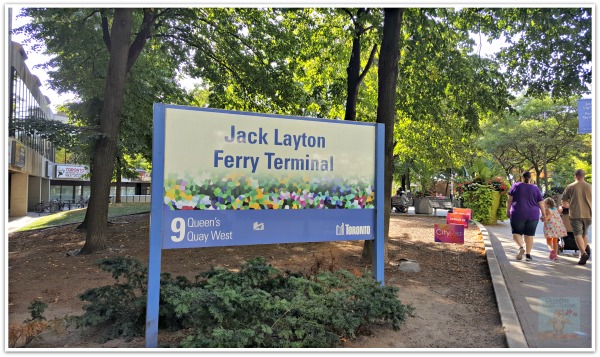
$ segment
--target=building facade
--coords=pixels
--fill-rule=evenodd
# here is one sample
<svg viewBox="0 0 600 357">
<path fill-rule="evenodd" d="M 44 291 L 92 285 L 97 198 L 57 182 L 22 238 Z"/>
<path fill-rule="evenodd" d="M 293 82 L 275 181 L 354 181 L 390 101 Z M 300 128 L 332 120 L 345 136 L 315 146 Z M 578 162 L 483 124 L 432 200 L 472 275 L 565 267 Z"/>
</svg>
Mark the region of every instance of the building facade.
<svg viewBox="0 0 600 357">
<path fill-rule="evenodd" d="M 50 101 L 40 90 L 41 84 L 39 78 L 31 74 L 25 63 L 27 56 L 22 46 L 18 43 L 10 41 L 9 46 L 9 76 L 10 82 L 8 86 L 8 117 L 9 125 L 7 145 L 8 177 L 8 189 L 7 210 L 10 216 L 23 216 L 40 201 L 49 199 L 50 188 L 55 150 L 54 146 L 40 135 L 19 130 L 13 128 L 13 123 L 33 117 L 52 119 L 54 115 L 49 107 Z"/>
<path fill-rule="evenodd" d="M 88 199 L 90 195 L 89 168 L 84 165 L 61 163 L 56 156 L 56 149 L 53 144 L 37 133 L 17 129 L 13 124 L 35 117 L 66 122 L 66 116 L 51 112 L 49 98 L 41 93 L 41 82 L 37 76 L 32 75 L 25 62 L 27 56 L 21 44 L 9 40 L 9 57 L 8 70 L 10 82 L 8 86 L 8 128 L 7 149 L 8 173 L 7 177 L 8 195 L 5 209 L 9 217 L 25 216 L 28 211 L 32 211 L 37 203 L 56 199 L 67 202 L 75 202 L 81 197 Z M 149 201 L 150 177 L 144 170 L 138 170 L 140 174 L 137 180 L 122 180 L 121 202 Z M 116 183 L 112 184 L 110 201 L 115 202 Z"/>
</svg>

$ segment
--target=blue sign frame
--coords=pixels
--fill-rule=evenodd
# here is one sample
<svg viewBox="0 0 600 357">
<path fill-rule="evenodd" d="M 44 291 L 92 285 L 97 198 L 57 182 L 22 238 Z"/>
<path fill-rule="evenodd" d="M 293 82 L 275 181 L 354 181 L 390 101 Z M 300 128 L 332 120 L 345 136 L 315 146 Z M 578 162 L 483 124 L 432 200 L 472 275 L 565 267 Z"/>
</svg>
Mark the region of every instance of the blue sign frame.
<svg viewBox="0 0 600 357">
<path fill-rule="evenodd" d="M 155 348 L 158 344 L 158 319 L 160 292 L 161 255 L 163 249 L 194 248 L 199 247 L 330 241 L 339 240 L 374 240 L 373 258 L 372 262 L 374 278 L 383 285 L 384 277 L 384 144 L 385 129 L 383 124 L 328 120 L 221 110 L 154 103 L 153 140 L 153 164 L 151 190 L 151 210 L 146 329 L 146 347 Z M 351 125 L 362 125 L 374 127 L 375 141 L 374 193 L 375 197 L 373 209 L 279 209 L 234 211 L 228 209 L 205 211 L 178 209 L 165 203 L 169 200 L 165 196 L 166 124 L 167 109 L 251 117 L 300 120 L 304 122 Z M 276 233 L 285 231 L 285 235 Z M 208 231 L 206 226 L 212 226 Z"/>
</svg>

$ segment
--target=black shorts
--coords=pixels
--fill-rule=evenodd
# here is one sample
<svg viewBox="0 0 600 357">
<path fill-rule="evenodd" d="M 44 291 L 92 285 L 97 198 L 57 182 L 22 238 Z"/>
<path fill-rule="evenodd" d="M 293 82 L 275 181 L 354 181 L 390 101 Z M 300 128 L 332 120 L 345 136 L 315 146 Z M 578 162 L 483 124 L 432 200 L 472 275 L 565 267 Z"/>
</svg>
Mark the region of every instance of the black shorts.
<svg viewBox="0 0 600 357">
<path fill-rule="evenodd" d="M 535 236 L 536 229 L 538 224 L 539 220 L 530 220 L 512 219 L 511 217 L 510 221 L 512 232 L 512 234 L 516 234 L 530 236 Z"/>
</svg>

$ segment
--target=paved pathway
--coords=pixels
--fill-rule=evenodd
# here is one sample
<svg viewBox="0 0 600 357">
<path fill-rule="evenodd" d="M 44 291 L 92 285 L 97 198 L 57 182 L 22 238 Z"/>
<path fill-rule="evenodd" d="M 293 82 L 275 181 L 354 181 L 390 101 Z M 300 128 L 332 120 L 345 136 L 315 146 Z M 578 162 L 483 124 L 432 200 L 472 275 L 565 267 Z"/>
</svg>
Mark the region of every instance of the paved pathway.
<svg viewBox="0 0 600 357">
<path fill-rule="evenodd" d="M 42 213 L 40 214 L 32 212 L 28 212 L 26 216 L 18 217 L 8 217 L 7 220 L 6 228 L 7 233 L 11 233 L 22 227 L 23 227 L 31 223 L 37 219 L 44 216 L 49 215 L 49 213 Z"/>
<path fill-rule="evenodd" d="M 592 276 L 594 252 L 593 247 L 591 259 L 583 266 L 577 265 L 579 255 L 573 251 L 566 251 L 559 255 L 558 261 L 551 261 L 548 257 L 548 250 L 543 237 L 543 226 L 539 223 L 532 251 L 533 260 L 529 262 L 524 259 L 520 261 L 515 259 L 518 249 L 512 238 L 509 220 L 486 226 L 496 259 L 502 273 L 502 277 L 494 277 L 494 279 L 503 278 L 519 320 L 528 348 L 572 348 L 592 350 L 592 324 L 594 320 L 592 314 Z M 570 310 L 574 313 L 567 316 L 568 320 L 565 324 L 553 324 L 550 320 L 560 311 L 566 312 Z"/>
</svg>

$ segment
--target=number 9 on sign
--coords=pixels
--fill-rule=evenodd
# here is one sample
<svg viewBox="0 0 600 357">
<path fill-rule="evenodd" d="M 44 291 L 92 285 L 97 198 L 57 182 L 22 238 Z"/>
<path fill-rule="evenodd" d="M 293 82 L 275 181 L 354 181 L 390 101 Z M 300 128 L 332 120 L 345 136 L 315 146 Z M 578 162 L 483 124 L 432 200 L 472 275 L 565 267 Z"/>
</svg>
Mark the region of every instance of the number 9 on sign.
<svg viewBox="0 0 600 357">
<path fill-rule="evenodd" d="M 183 218 L 176 218 L 172 220 L 171 225 L 171 229 L 173 233 L 178 233 L 178 235 L 171 235 L 171 240 L 174 242 L 180 242 L 184 239 L 185 233 L 185 222 Z"/>
</svg>

